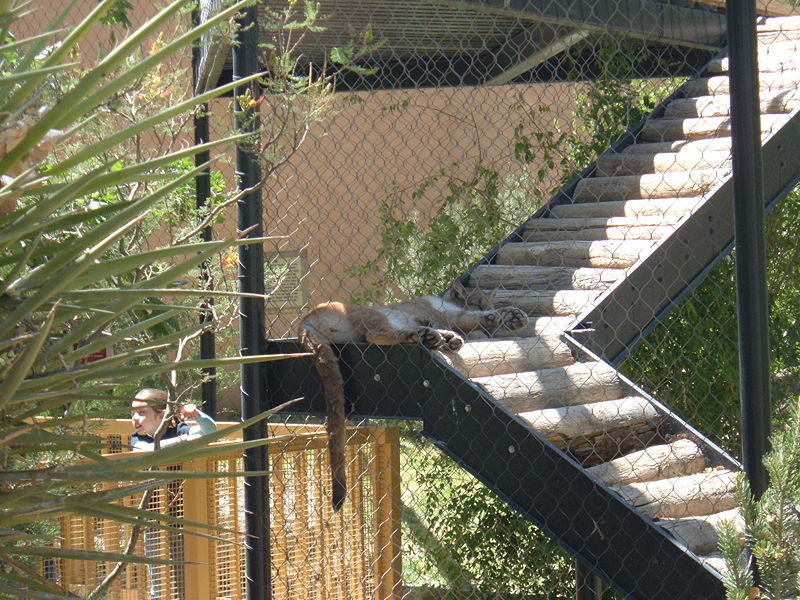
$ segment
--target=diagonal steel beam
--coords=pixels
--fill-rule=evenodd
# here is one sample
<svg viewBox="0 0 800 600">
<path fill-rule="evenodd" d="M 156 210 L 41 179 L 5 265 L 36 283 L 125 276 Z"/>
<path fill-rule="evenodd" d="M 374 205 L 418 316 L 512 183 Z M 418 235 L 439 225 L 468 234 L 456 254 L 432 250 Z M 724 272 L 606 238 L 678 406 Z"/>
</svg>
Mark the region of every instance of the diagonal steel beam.
<svg viewBox="0 0 800 600">
<path fill-rule="evenodd" d="M 512 37 L 501 48 L 495 49 L 493 58 L 494 66 L 486 73 L 484 85 L 503 85 L 540 65 L 584 39 L 592 32 L 588 30 L 580 30 L 558 27 L 546 27 L 527 29 Z"/>
</svg>

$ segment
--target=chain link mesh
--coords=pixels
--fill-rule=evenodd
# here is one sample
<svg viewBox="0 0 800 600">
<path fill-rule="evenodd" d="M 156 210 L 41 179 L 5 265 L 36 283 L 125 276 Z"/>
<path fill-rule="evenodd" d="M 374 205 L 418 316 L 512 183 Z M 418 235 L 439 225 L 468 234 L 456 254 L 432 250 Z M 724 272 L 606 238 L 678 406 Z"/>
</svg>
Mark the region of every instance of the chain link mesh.
<svg viewBox="0 0 800 600">
<path fill-rule="evenodd" d="M 365 308 L 447 292 L 454 280 L 492 294 L 495 309 L 481 308 L 482 327 L 458 331 L 465 343 L 458 349 L 368 345 L 361 338 L 337 347 L 352 431 L 399 431 L 400 441 L 392 457 L 361 450 L 346 453 L 347 467 L 360 481 L 383 477 L 386 464 L 397 482 L 385 518 L 374 516 L 385 500 L 351 489 L 342 512 L 324 511 L 326 547 L 302 546 L 313 517 L 292 511 L 303 488 L 287 490 L 276 475 L 271 486 L 272 586 L 277 597 L 464 599 L 571 598 L 575 593 L 575 559 L 604 580 L 604 597 L 723 597 L 714 526 L 722 519 L 736 520 L 733 486 L 740 446 L 738 349 L 732 235 L 730 111 L 723 2 L 410 1 L 324 0 L 317 4 L 261 2 L 261 64 L 287 74 L 268 60 L 286 59 L 290 75 L 268 86 L 258 104 L 262 123 L 263 203 L 267 337 L 274 351 L 299 350 L 293 340 L 303 315 L 320 303 L 338 301 Z M 797 176 L 772 162 L 795 150 L 800 24 L 787 2 L 759 2 L 759 69 L 767 200 L 789 188 L 766 219 L 774 414 L 780 420 L 800 391 L 797 323 Z M 309 359 L 269 365 L 264 378 L 275 401 L 303 396 L 277 423 L 323 424 L 322 391 Z M 236 187 L 232 153 L 215 152 L 212 202 Z M 146 243 L 169 244 L 190 215 L 166 214 L 142 235 Z M 231 325 L 217 332 L 217 354 L 236 354 L 235 303 L 219 300 L 216 312 Z M 238 257 L 228 253 L 212 260 L 213 286 L 235 291 Z M 212 140 L 231 135 L 230 98 L 208 107 Z M 220 404 L 235 413 L 239 396 L 235 373 L 219 375 Z M 235 233 L 236 217 L 229 206 L 213 226 L 216 238 Z M 155 73 L 139 92 L 155 103 L 169 73 Z M 321 460 L 305 465 L 330 497 L 329 475 Z M 177 144 L 191 129 L 187 121 L 155 146 Z M 366 529 L 358 540 L 337 526 L 360 519 Z M 289 456 L 272 460 L 280 473 L 302 468 Z M 223 52 L 212 77 L 229 77 L 230 61 Z M 527 323 L 507 321 L 513 307 L 521 308 Z M 292 78 L 308 77 L 298 89 L 287 89 Z M 416 328 L 460 329 L 428 322 Z M 360 559 L 349 550 L 365 543 Z M 309 560 L 324 572 L 309 572 Z"/>
</svg>

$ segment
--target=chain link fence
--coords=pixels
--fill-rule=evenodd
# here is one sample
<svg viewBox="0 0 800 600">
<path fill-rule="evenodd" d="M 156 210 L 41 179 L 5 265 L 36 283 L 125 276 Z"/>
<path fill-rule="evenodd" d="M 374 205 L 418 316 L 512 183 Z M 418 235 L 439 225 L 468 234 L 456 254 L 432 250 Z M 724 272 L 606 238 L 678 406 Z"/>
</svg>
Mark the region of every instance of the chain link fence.
<svg viewBox="0 0 800 600">
<path fill-rule="evenodd" d="M 722 8 L 702 3 L 636 3 L 638 14 L 595 6 L 593 14 L 556 3 L 476 4 L 384 6 L 335 2 L 320 9 L 321 39 L 301 47 L 319 60 L 319 48 L 349 48 L 367 32 L 378 47 L 357 64 L 374 72 L 343 75 L 327 116 L 280 171 L 263 197 L 267 232 L 288 237 L 266 246 L 268 272 L 277 289 L 268 302 L 268 337 L 295 336 L 301 315 L 321 302 L 337 301 L 372 307 L 447 291 L 453 279 L 492 293 L 502 319 L 514 305 L 527 314 L 529 324 L 518 330 L 459 331 L 467 341 L 458 351 L 422 352 L 346 344 L 339 355 L 350 422 L 370 426 L 398 423 L 380 417 L 403 416 L 402 429 L 402 592 L 416 598 L 570 598 L 575 594 L 575 556 L 608 584 L 605 593 L 650 597 L 722 597 L 714 526 L 722 519 L 736 520 L 733 484 L 740 450 L 737 333 L 733 257 L 723 253 L 732 239 L 729 90 L 725 55 L 710 41 Z M 778 419 L 793 397 L 795 287 L 792 234 L 794 191 L 770 213 L 768 231 L 775 409 Z M 791 20 L 767 20 L 759 30 L 764 140 L 777 137 L 796 107 Z M 310 370 L 271 369 L 269 388 L 279 398 L 305 395 L 309 411 L 322 412 L 318 384 Z M 665 14 L 683 26 L 654 35 L 634 28 Z M 369 338 L 371 324 L 355 324 L 357 343 Z M 708 38 L 682 39 L 692 24 Z M 624 508 L 633 506 L 643 520 L 632 525 Z"/>
<path fill-rule="evenodd" d="M 401 432 L 398 448 L 387 460 L 400 484 L 389 492 L 387 515 L 374 515 L 386 498 L 368 498 L 352 485 L 340 511 L 330 510 L 331 476 L 317 441 L 303 460 L 273 463 L 273 469 L 311 473 L 324 490 L 301 503 L 302 485 L 288 494 L 272 481 L 270 535 L 281 550 L 268 562 L 276 598 L 351 598 L 373 589 L 373 598 L 431 599 L 564 598 L 580 597 L 723 598 L 715 525 L 724 520 L 736 520 L 735 474 L 740 470 L 739 363 L 734 276 L 729 83 L 724 2 L 410 1 L 326 0 L 259 3 L 259 63 L 273 75 L 257 95 L 237 99 L 260 111 L 262 135 L 256 148 L 262 167 L 266 339 L 269 352 L 302 352 L 295 340 L 303 315 L 322 302 L 348 303 L 314 340 L 332 342 L 343 381 L 346 411 L 351 427 Z M 796 152 L 800 24 L 788 2 L 759 1 L 758 52 L 768 214 L 767 232 L 774 417 L 782 420 L 800 391 L 797 316 L 797 168 L 787 157 Z M 278 423 L 320 425 L 327 410 L 323 389 L 311 358 L 268 363 L 261 375 L 271 403 L 302 397 Z M 236 234 L 234 152 L 216 152 L 210 178 L 214 237 Z M 195 188 L 189 186 L 141 232 L 140 243 L 163 244 L 193 232 Z M 190 76 L 191 66 L 154 73 L 119 111 L 124 118 L 140 118 L 146 104 L 165 102 Z M 455 317 L 405 305 L 395 313 L 362 311 L 427 296 L 450 298 L 452 291 L 482 298 Z M 230 37 L 219 34 L 197 64 L 197 79 L 213 83 L 231 78 Z M 217 299 L 216 354 L 237 353 L 236 300 Z M 238 256 L 226 253 L 213 259 L 208 276 L 216 290 L 236 291 Z M 210 138 L 232 135 L 231 98 L 209 105 Z M 355 560 L 343 523 L 361 518 L 369 529 L 369 559 Z M 239 411 L 238 373 L 219 373 L 219 414 Z M 363 480 L 382 476 L 373 453 L 347 452 L 346 469 Z M 177 146 L 191 135 L 192 122 L 185 119 L 158 139 L 142 141 L 143 152 Z M 325 573 L 297 588 L 289 574 L 303 573 L 310 556 Z M 323 536 L 308 533 L 322 521 L 330 525 Z M 367 344 L 388 336 L 405 343 Z"/>
</svg>

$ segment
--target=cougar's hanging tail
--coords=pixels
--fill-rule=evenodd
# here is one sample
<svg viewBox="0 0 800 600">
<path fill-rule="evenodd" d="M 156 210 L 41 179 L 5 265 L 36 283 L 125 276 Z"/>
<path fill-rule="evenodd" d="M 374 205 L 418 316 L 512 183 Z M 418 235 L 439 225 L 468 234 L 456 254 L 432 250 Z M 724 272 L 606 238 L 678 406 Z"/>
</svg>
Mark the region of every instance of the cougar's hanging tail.
<svg viewBox="0 0 800 600">
<path fill-rule="evenodd" d="M 338 511 L 344 503 L 347 494 L 345 455 L 346 432 L 345 427 L 344 394 L 344 383 L 338 361 L 328 341 L 308 324 L 300 324 L 299 339 L 304 348 L 312 353 L 312 359 L 322 383 L 327 412 L 326 426 L 328 435 L 328 445 L 332 486 L 332 502 L 334 510 Z"/>
</svg>

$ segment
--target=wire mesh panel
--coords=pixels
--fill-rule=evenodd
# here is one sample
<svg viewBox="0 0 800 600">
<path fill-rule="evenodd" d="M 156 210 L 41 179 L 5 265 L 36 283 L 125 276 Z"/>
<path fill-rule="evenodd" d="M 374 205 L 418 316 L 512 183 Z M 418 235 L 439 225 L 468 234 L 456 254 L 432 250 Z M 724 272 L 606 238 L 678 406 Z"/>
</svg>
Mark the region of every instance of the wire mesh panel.
<svg viewBox="0 0 800 600">
<path fill-rule="evenodd" d="M 333 519 L 325 473 L 329 470 L 324 432 L 316 426 L 271 426 L 270 436 L 283 436 L 284 442 L 276 441 L 270 448 L 273 476 L 270 487 L 272 531 L 271 542 L 273 590 L 274 598 L 321 597 L 352 598 L 393 598 L 399 593 L 400 559 L 398 534 L 400 517 L 399 482 L 396 476 L 399 453 L 399 432 L 389 428 L 350 429 L 347 456 L 352 466 L 348 482 L 353 501 L 346 510 L 347 521 Z M 223 476 L 242 471 L 242 456 L 220 444 L 216 454 L 167 467 L 171 471 L 217 472 L 221 477 L 177 479 L 155 489 L 146 507 L 147 511 L 214 527 L 198 536 L 184 532 L 180 521 L 170 529 L 143 524 L 137 544 L 137 555 L 153 560 L 152 564 L 129 563 L 109 588 L 109 597 L 124 599 L 237 599 L 245 597 L 244 495 L 242 478 Z M 110 519 L 68 517 L 61 519 L 61 547 L 75 551 L 103 551 L 122 554 L 131 535 L 131 526 Z M 113 569 L 113 563 L 95 563 L 88 560 L 66 559 L 42 565 L 42 571 L 72 593 L 87 594 Z M 130 438 L 124 422 L 106 422 L 101 436 Z M 124 498 L 123 505 L 133 507 L 141 503 L 141 493 Z"/>
<path fill-rule="evenodd" d="M 740 466 L 739 355 L 735 302 L 730 76 L 724 1 L 364 0 L 260 1 L 257 8 L 258 64 L 265 74 L 256 88 L 235 94 L 236 117 L 259 133 L 237 142 L 239 151 L 257 157 L 260 179 L 254 189 L 241 189 L 246 177 L 231 151 L 215 151 L 208 204 L 184 212 L 195 189 L 182 189 L 178 203 L 163 208 L 138 233 L 142 241 L 200 235 L 185 222 L 212 224 L 216 237 L 241 235 L 233 207 L 257 190 L 263 204 L 266 351 L 308 355 L 264 364 L 259 381 L 272 405 L 301 398 L 270 422 L 276 433 L 291 438 L 270 447 L 270 587 L 275 598 L 571 598 L 577 565 L 605 582 L 604 595 L 637 598 L 722 598 L 726 565 L 717 547 L 720 522 L 743 528 L 736 488 Z M 768 218 L 770 316 L 776 420 L 785 417 L 798 386 L 796 237 L 800 58 L 800 17 L 790 2 L 762 0 L 757 4 L 758 83 Z M 159 531 L 143 536 L 141 553 L 207 564 L 197 577 L 189 566 L 128 566 L 119 597 L 197 597 L 189 588 L 214 590 L 218 598 L 241 598 L 247 552 L 233 534 L 219 533 L 229 544 L 212 544 Z M 240 481 L 221 479 L 159 489 L 153 509 L 242 530 L 246 512 Z M 194 66 L 197 91 L 232 80 L 235 26 L 207 35 Z M 144 118 L 147 106 L 166 101 L 178 67 L 152 73 L 127 99 L 121 118 Z M 198 279 L 218 290 L 236 290 L 244 277 L 237 252 L 230 251 L 212 259 Z M 218 355 L 237 354 L 237 305 L 224 296 L 215 300 Z M 118 543 L 98 522 L 64 521 L 64 536 L 80 547 Z M 218 140 L 236 132 L 229 98 L 208 105 L 210 136 Z M 238 411 L 239 375 L 219 373 L 220 406 Z M 86 566 L 57 564 L 76 591 L 95 580 Z M 223 472 L 243 469 L 240 456 L 220 456 L 205 468 Z M 185 121 L 157 142 L 180 145 L 189 125 Z M 200 20 L 220 9 L 217 1 L 199 2 Z M 190 496 L 217 499 L 199 507 L 185 502 Z"/>
<path fill-rule="evenodd" d="M 295 73 L 336 91 L 322 103 L 317 95 L 314 118 L 290 125 L 268 90 L 261 105 L 267 140 L 283 139 L 283 151 L 263 189 L 266 242 L 267 334 L 273 351 L 311 350 L 315 357 L 265 367 L 271 403 L 303 396 L 288 418 L 317 423 L 340 393 L 350 422 L 403 419 L 400 469 L 402 509 L 402 587 L 412 597 L 572 597 L 575 559 L 607 583 L 611 594 L 643 598 L 722 597 L 724 563 L 717 551 L 715 526 L 726 519 L 741 527 L 734 490 L 739 466 L 737 348 L 732 258 L 731 123 L 725 8 L 720 2 L 349 2 L 332 0 L 300 14 L 275 1 L 260 7 L 261 62 L 274 78 L 276 57 L 292 54 Z M 796 134 L 796 22 L 788 3 L 759 3 L 758 44 L 764 162 L 772 170 L 766 202 L 791 212 L 798 164 L 786 160 Z M 787 221 L 775 214 L 770 248 L 780 248 Z M 353 519 L 348 499 L 331 518 Z M 343 577 L 349 566 L 332 564 L 325 577 Z M 297 513 L 282 526 L 310 519 Z M 299 332 L 306 341 L 302 348 L 290 339 Z"/>
</svg>

